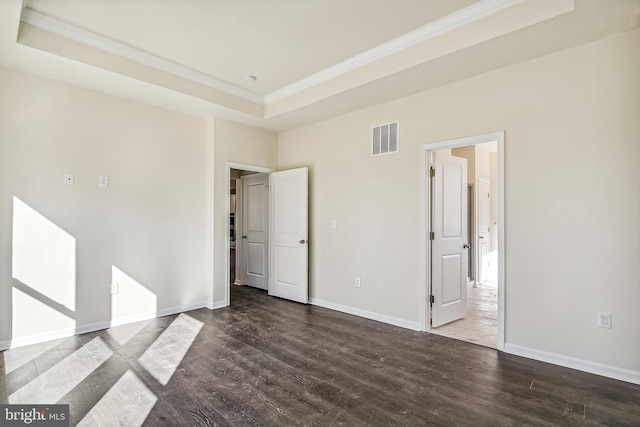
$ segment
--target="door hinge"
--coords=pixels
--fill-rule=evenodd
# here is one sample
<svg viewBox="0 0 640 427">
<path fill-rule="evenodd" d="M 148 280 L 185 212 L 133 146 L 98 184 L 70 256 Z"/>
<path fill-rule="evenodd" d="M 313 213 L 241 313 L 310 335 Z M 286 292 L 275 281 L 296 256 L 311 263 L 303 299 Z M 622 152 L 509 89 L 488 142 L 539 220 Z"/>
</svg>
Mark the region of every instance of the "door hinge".
<svg viewBox="0 0 640 427">
<path fill-rule="evenodd" d="M 432 167 L 430 167 L 430 177 L 434 177 L 435 175 L 435 169 Z"/>
<path fill-rule="evenodd" d="M 435 301 L 434 295 L 430 295 L 430 304 L 433 305 Z"/>
<path fill-rule="evenodd" d="M 429 234 L 429 238 L 430 240 L 434 240 L 435 238 L 435 234 L 434 232 L 430 232 Z"/>
</svg>

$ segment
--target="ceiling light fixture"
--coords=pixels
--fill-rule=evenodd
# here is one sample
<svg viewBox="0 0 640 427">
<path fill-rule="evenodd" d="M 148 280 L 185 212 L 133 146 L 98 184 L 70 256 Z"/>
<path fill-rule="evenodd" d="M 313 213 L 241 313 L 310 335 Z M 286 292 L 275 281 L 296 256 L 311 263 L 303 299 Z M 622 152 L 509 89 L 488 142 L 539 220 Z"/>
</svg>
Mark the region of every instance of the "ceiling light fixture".
<svg viewBox="0 0 640 427">
<path fill-rule="evenodd" d="M 243 78 L 244 81 L 251 82 L 255 82 L 257 79 L 257 77 L 253 75 L 244 75 Z"/>
</svg>

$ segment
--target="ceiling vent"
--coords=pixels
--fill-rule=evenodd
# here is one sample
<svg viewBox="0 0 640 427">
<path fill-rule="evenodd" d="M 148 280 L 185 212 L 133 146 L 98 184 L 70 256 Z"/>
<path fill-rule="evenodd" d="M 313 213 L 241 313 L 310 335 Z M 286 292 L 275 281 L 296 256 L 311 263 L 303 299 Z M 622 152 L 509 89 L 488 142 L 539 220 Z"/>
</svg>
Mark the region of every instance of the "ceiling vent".
<svg viewBox="0 0 640 427">
<path fill-rule="evenodd" d="M 399 152 L 399 121 L 393 122 L 372 127 L 372 154 L 373 156 L 385 154 L 395 153 Z"/>
</svg>

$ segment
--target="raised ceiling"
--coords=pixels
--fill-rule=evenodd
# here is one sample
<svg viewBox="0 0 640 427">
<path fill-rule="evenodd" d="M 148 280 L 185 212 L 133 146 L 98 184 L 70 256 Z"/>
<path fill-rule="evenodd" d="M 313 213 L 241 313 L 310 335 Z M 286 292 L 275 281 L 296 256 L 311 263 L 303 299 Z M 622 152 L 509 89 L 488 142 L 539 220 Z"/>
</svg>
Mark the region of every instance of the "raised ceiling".
<svg viewBox="0 0 640 427">
<path fill-rule="evenodd" d="M 215 115 L 274 130 L 285 130 L 426 89 L 640 26 L 640 0 L 292 0 L 25 0 L 4 0 L 0 4 L 0 65 L 204 117 Z M 244 81 L 244 75 L 256 75 L 257 81 Z"/>
</svg>

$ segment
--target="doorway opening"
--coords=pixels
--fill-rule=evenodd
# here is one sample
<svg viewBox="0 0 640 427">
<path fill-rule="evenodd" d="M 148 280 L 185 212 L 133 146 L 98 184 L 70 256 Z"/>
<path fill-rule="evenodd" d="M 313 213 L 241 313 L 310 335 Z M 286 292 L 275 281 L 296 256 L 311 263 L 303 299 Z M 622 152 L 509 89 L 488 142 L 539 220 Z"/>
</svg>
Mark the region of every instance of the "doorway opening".
<svg viewBox="0 0 640 427">
<path fill-rule="evenodd" d="M 423 215 L 425 232 L 424 245 L 424 288 L 425 292 L 424 329 L 429 332 L 502 350 L 504 346 L 504 296 L 505 292 L 504 271 L 504 132 L 490 134 L 429 144 L 424 145 Z"/>
<path fill-rule="evenodd" d="M 267 177 L 268 183 L 268 174 L 273 171 L 267 168 L 233 163 L 227 163 L 227 225 L 228 229 L 226 255 L 227 260 L 226 301 L 228 306 L 231 302 L 231 286 L 239 286 L 247 284 L 246 280 L 249 276 L 245 270 L 255 268 L 257 261 L 247 267 L 245 238 L 242 236 L 247 236 L 245 228 L 246 216 L 243 202 L 246 196 L 245 191 L 247 178 L 260 176 Z M 268 277 L 268 268 L 266 251 L 268 246 L 268 236 L 263 236 L 264 242 L 263 248 L 265 252 L 262 259 L 263 276 Z M 260 188 L 252 187 L 251 192 L 268 191 L 268 186 Z M 268 193 L 260 195 L 264 197 L 262 201 L 267 208 L 265 197 L 268 201 Z M 263 229 L 268 228 L 268 224 L 263 224 Z M 266 278 L 265 285 L 260 289 L 266 289 Z M 263 221 L 269 219 L 262 217 Z"/>
<path fill-rule="evenodd" d="M 231 163 L 227 163 L 227 233 L 225 257 L 226 273 L 226 305 L 231 303 L 231 287 L 237 285 L 245 285 L 268 291 L 269 295 L 308 304 L 308 171 L 307 167 L 279 171 L 258 167 Z"/>
</svg>

